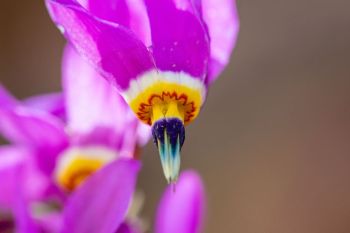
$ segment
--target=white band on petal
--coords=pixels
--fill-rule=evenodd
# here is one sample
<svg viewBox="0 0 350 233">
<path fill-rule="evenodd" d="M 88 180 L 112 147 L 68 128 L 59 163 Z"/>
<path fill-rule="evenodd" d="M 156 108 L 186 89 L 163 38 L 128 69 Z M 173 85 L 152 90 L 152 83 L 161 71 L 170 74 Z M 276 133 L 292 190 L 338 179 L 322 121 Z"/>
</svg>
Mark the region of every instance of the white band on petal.
<svg viewBox="0 0 350 233">
<path fill-rule="evenodd" d="M 201 79 L 195 78 L 190 75 L 183 72 L 162 71 L 152 70 L 141 75 L 135 79 L 130 82 L 129 88 L 125 91 L 121 93 L 125 100 L 129 103 L 133 100 L 140 94 L 148 88 L 156 83 L 161 81 L 163 82 L 174 83 L 179 85 L 183 85 L 187 87 L 192 89 L 197 90 L 201 93 L 202 99 L 202 103 L 204 102 L 206 94 L 206 87 Z"/>
</svg>

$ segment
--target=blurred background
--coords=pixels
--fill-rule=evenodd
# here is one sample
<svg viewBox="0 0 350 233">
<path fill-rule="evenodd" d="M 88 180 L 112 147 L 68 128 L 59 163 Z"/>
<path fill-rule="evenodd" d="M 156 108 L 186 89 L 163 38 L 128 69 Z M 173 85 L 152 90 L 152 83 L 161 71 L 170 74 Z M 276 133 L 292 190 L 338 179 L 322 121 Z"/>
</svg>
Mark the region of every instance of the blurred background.
<svg viewBox="0 0 350 233">
<path fill-rule="evenodd" d="M 238 2 L 241 24 L 238 42 L 229 66 L 212 88 L 205 106 L 200 116 L 187 130 L 187 139 L 182 152 L 183 169 L 192 168 L 200 171 L 206 184 L 209 205 L 205 232 L 274 233 L 350 233 L 350 29 L 350 0 L 299 0 L 295 1 L 279 0 L 247 0 Z M 17 96 L 23 98 L 34 94 L 60 90 L 60 61 L 64 40 L 49 18 L 42 0 L 28 1 L 0 1 L 0 81 Z M 156 149 L 150 142 L 143 152 L 143 168 L 139 181 L 139 188 L 147 196 L 142 215 L 151 225 L 159 197 L 166 186 Z"/>
</svg>

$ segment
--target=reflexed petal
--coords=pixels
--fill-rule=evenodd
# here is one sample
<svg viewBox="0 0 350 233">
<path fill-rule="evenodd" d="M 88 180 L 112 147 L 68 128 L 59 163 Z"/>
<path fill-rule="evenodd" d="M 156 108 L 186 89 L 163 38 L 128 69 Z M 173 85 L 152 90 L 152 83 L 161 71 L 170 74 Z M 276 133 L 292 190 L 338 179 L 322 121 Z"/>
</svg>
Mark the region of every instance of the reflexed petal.
<svg viewBox="0 0 350 233">
<path fill-rule="evenodd" d="M 139 161 L 133 160 L 117 160 L 106 166 L 86 180 L 72 195 L 68 202 L 64 211 L 63 229 L 62 233 L 82 233 L 91 232 L 108 233 L 115 232 L 124 219 L 135 187 L 137 175 L 140 167 Z"/>
<path fill-rule="evenodd" d="M 38 109 L 43 111 L 48 112 L 63 119 L 65 114 L 64 111 L 65 111 L 64 106 L 63 95 L 59 93 L 53 93 L 35 96 L 30 97 L 22 101 L 19 101 L 6 90 L 4 86 L 0 82 L 0 109 L 7 109 L 17 107 L 21 105 L 28 106 L 26 107 Z"/>
<path fill-rule="evenodd" d="M 204 79 L 207 73 L 207 68 L 209 57 L 209 39 L 205 29 L 205 26 L 200 19 L 198 10 L 199 6 L 194 7 L 190 1 L 176 1 L 166 0 L 162 1 L 154 0 L 145 0 L 151 25 L 152 45 L 153 52 L 157 67 L 162 70 L 169 71 L 182 71 L 200 79 Z"/>
<path fill-rule="evenodd" d="M 64 131 L 64 127 L 61 121 L 53 116 L 45 112 L 38 110 L 34 109 L 30 109 L 23 107 L 18 107 L 11 110 L 0 110 L 0 133 L 11 142 L 29 145 L 32 146 L 54 146 L 61 145 L 66 143 L 66 136 Z"/>
<path fill-rule="evenodd" d="M 148 18 L 145 6 L 143 0 L 106 0 L 102 1 L 98 0 L 78 0 L 79 3 L 85 8 L 93 15 L 99 18 L 113 22 L 124 26 L 132 30 L 138 37 L 141 40 L 147 45 L 150 45 L 150 31 Z"/>
<path fill-rule="evenodd" d="M 93 68 L 93 67 L 80 57 L 71 46 L 67 45 L 63 60 L 63 83 L 65 93 L 69 128 L 73 134 L 73 143 L 81 145 L 86 144 L 105 145 L 117 149 L 123 157 L 132 157 L 137 143 L 144 144 L 148 141 L 150 132 L 144 129 L 143 124 L 136 117 L 115 88 L 100 76 Z"/>
<path fill-rule="evenodd" d="M 173 190 L 174 187 L 169 186 L 163 195 L 157 211 L 156 226 L 156 233 L 197 233 L 200 231 L 203 219 L 203 214 L 205 207 L 205 200 L 204 187 L 200 177 L 198 174 L 192 171 L 182 172 L 176 186 L 176 191 Z"/>
<path fill-rule="evenodd" d="M 47 5 L 51 16 L 54 21 L 64 34 L 70 43 L 77 49 L 78 53 L 84 57 L 100 71 L 106 79 L 115 84 L 122 90 L 126 89 L 129 85 L 130 80 L 134 79 L 139 75 L 153 68 L 153 63 L 152 58 L 149 52 L 142 42 L 138 39 L 134 33 L 122 26 L 98 19 L 90 14 L 73 0 L 46 0 Z"/>
<path fill-rule="evenodd" d="M 62 93 L 49 93 L 51 94 L 47 94 L 35 96 L 28 98 L 22 101 L 23 104 L 28 107 L 38 109 L 49 113 L 62 119 L 65 119 L 65 106 L 64 99 Z"/>
<path fill-rule="evenodd" d="M 48 174 L 52 172 L 55 163 L 56 157 L 68 144 L 67 137 L 65 132 L 63 123 L 56 117 L 40 110 L 27 108 L 20 106 L 10 110 L 0 110 L 0 134 L 9 141 L 20 145 L 24 145 L 37 150 L 36 157 L 39 166 L 42 171 Z"/>
<path fill-rule="evenodd" d="M 239 29 L 239 20 L 235 0 L 202 0 L 202 7 L 203 17 L 206 24 L 207 24 L 211 40 L 211 56 L 209 64 L 209 71 L 207 83 L 209 84 L 213 82 L 218 76 L 225 66 L 228 64 L 230 56 L 235 45 Z"/>
<path fill-rule="evenodd" d="M 18 106 L 18 102 L 15 97 L 12 96 L 4 87 L 0 82 L 0 108 L 11 108 L 16 106 L 17 104 Z"/>
<path fill-rule="evenodd" d="M 79 3 L 93 15 L 98 17 L 104 20 L 107 20 L 128 27 L 129 21 L 129 17 L 130 19 L 127 3 L 123 0 L 102 0 L 104 1 L 98 0 L 78 0 Z"/>
<path fill-rule="evenodd" d="M 129 7 L 130 14 L 130 18 L 129 27 L 147 47 L 152 45 L 151 44 L 151 35 L 149 21 L 145 4 L 143 0 L 126 0 Z"/>
<path fill-rule="evenodd" d="M 130 118 L 128 120 L 125 116 L 129 114 L 131 115 L 131 111 L 123 99 L 118 93 L 118 91 L 98 74 L 93 67 L 80 57 L 71 46 L 68 45 L 65 50 L 63 61 L 63 84 L 66 101 L 68 124 L 70 130 L 82 133 L 91 131 L 96 127 L 108 127 L 120 132 L 125 129 Z M 133 120 L 137 120 L 135 116 Z"/>
</svg>

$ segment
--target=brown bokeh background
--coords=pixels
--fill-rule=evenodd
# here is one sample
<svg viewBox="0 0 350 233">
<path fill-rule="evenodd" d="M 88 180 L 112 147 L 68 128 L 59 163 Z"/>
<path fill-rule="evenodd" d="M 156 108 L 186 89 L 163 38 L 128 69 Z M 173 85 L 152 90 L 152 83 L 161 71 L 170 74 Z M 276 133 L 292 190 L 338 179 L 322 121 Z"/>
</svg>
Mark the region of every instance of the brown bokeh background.
<svg viewBox="0 0 350 233">
<path fill-rule="evenodd" d="M 202 174 L 208 193 L 208 212 L 206 232 L 273 233 L 350 233 L 350 59 L 350 0 L 263 1 L 243 0 L 238 2 L 241 21 L 241 29 L 237 46 L 229 66 L 222 76 L 211 89 L 207 102 L 199 118 L 187 130 L 187 140 L 183 149 L 183 168 L 194 168 Z M 64 40 L 51 22 L 46 12 L 43 1 L 0 1 L 0 79 L 18 98 L 44 92 L 60 90 L 60 61 Z M 151 224 L 158 199 L 166 185 L 155 148 L 149 143 L 143 154 L 144 163 L 138 187 L 147 195 L 143 215 Z"/>
</svg>

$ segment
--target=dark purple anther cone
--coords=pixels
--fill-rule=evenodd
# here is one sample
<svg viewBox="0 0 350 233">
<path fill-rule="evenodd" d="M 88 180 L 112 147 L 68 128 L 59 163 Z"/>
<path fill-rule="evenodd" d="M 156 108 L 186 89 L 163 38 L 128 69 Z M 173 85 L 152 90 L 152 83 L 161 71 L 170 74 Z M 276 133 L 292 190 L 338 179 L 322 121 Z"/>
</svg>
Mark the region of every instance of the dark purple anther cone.
<svg viewBox="0 0 350 233">
<path fill-rule="evenodd" d="M 181 148 L 182 147 L 185 140 L 185 128 L 181 120 L 177 118 L 162 118 L 154 123 L 152 127 L 152 132 L 153 140 L 157 147 L 159 147 L 158 142 L 158 140 L 161 144 L 165 144 L 164 132 L 165 130 L 168 137 L 171 145 L 175 145 L 179 137 L 180 147 Z"/>
</svg>

